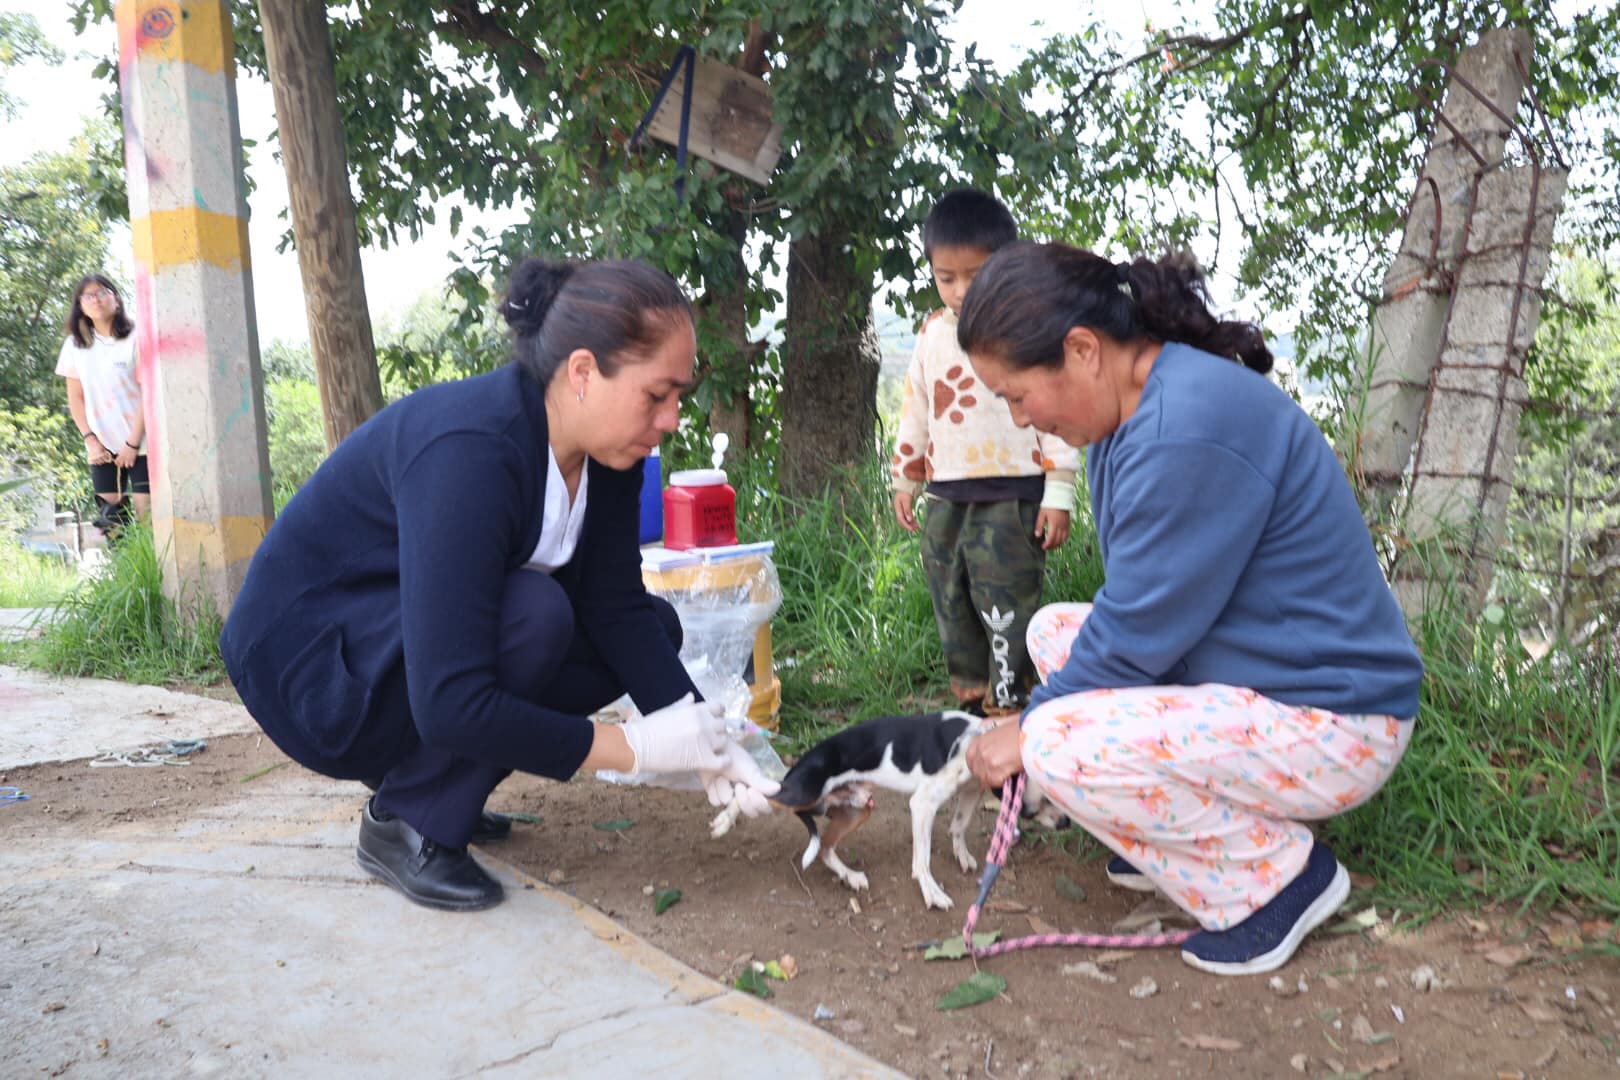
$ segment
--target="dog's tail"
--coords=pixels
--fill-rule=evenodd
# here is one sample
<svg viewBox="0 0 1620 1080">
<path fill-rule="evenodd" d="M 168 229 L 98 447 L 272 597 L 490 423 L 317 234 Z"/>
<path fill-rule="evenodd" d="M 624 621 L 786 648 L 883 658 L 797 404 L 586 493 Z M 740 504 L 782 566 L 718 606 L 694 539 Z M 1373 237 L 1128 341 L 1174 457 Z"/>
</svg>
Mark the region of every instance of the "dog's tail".
<svg viewBox="0 0 1620 1080">
<path fill-rule="evenodd" d="M 821 842 L 815 816 L 811 810 L 798 810 L 795 814 L 805 825 L 810 835 L 810 839 L 807 847 L 801 858 L 801 869 L 808 869 L 820 852 Z"/>
</svg>

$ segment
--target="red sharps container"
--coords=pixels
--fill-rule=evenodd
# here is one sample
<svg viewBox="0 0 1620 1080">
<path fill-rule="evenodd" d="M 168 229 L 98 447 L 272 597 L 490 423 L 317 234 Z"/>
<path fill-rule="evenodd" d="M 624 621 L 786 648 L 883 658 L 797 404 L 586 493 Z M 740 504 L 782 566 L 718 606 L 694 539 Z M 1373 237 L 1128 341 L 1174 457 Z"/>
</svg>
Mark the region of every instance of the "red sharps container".
<svg viewBox="0 0 1620 1080">
<path fill-rule="evenodd" d="M 664 546 L 676 550 L 737 544 L 735 494 L 722 469 L 698 469 L 672 472 L 670 484 L 663 493 L 664 529 Z"/>
</svg>

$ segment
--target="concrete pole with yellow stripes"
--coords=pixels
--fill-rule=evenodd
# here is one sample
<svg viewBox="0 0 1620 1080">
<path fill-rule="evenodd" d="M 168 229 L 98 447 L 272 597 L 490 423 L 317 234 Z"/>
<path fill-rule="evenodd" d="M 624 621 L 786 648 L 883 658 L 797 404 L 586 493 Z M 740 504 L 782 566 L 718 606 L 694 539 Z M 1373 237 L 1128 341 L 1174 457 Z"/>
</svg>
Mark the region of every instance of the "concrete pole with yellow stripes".
<svg viewBox="0 0 1620 1080">
<path fill-rule="evenodd" d="M 163 554 L 166 591 L 190 614 L 201 603 L 223 615 L 241 586 L 249 560 L 272 518 L 263 390 L 251 282 L 243 160 L 234 79 L 234 50 L 228 5 L 220 0 L 117 0 L 116 10 L 127 178 L 135 260 L 135 309 L 139 374 L 145 400 L 156 543 Z"/>
</svg>

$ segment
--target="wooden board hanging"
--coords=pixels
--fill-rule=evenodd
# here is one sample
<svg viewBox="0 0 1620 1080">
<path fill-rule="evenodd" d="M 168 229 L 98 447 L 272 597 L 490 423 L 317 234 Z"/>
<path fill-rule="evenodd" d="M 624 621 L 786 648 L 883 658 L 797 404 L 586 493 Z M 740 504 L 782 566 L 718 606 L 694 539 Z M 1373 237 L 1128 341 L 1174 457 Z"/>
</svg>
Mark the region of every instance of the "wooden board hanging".
<svg viewBox="0 0 1620 1080">
<path fill-rule="evenodd" d="M 687 150 L 761 185 L 767 184 L 780 154 L 782 125 L 773 121 L 773 104 L 769 86 L 761 79 L 715 59 L 696 56 Z M 670 145 L 678 145 L 684 85 L 684 71 L 675 77 L 647 129 L 649 135 Z"/>
</svg>

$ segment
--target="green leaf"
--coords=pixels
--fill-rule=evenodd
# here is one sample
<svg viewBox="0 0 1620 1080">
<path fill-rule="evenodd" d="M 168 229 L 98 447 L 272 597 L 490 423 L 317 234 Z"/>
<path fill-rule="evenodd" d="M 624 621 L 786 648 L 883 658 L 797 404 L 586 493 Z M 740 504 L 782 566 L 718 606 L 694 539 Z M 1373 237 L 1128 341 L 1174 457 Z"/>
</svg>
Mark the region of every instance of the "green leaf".
<svg viewBox="0 0 1620 1080">
<path fill-rule="evenodd" d="M 619 818 L 610 820 L 593 823 L 593 828 L 603 831 L 612 832 L 625 832 L 634 826 L 634 820 L 629 818 Z"/>
<path fill-rule="evenodd" d="M 1005 991 L 1007 983 L 1004 977 L 985 971 L 978 971 L 940 998 L 935 1007 L 943 1012 L 973 1006 L 992 999 Z"/>
<path fill-rule="evenodd" d="M 662 914 L 681 900 L 682 894 L 678 888 L 666 888 L 657 891 L 654 898 L 654 905 L 655 915 Z"/>
<path fill-rule="evenodd" d="M 924 960 L 953 960 L 965 958 L 968 954 L 964 940 L 959 936 L 955 936 L 925 950 Z M 1000 938 L 1000 931 L 974 933 L 973 938 L 975 948 L 985 948 Z"/>
<path fill-rule="evenodd" d="M 733 988 L 752 994 L 761 998 L 768 998 L 775 995 L 763 974 L 750 967 L 742 972 L 733 983 Z"/>
<path fill-rule="evenodd" d="M 1065 898 L 1077 902 L 1083 902 L 1088 898 L 1085 889 L 1073 880 L 1064 875 L 1059 875 L 1055 883 L 1056 891 Z"/>
</svg>

